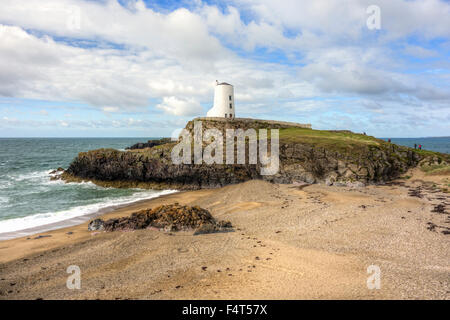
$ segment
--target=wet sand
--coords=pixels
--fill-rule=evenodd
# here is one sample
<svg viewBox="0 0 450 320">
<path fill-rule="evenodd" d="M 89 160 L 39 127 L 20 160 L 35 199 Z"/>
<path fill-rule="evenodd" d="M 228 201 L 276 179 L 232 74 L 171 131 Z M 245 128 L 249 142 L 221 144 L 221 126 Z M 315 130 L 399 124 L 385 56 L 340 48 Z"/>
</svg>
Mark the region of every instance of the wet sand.
<svg viewBox="0 0 450 320">
<path fill-rule="evenodd" d="M 353 188 L 318 185 L 280 185 L 257 181 L 252 181 L 219 189 L 182 192 L 134 204 L 105 214 L 103 218 L 125 216 L 137 210 L 175 202 L 208 208 L 217 219 L 232 221 L 234 232 L 199 235 L 193 236 L 191 231 L 167 233 L 155 230 L 143 230 L 123 232 L 91 232 L 87 230 L 87 223 L 18 239 L 0 241 L 0 299 L 391 299 L 450 299 L 450 238 L 449 196 L 434 187 L 450 183 L 447 177 L 438 176 L 428 177 L 415 170 L 410 179 L 400 180 L 390 185 Z M 72 265 L 80 266 L 81 273 L 81 290 L 69 290 L 66 285 L 68 275 L 65 270 Z M 367 267 L 375 264 L 381 269 L 381 289 L 369 290 L 367 286 Z M 445 212 L 431 212 L 439 204 L 446 206 Z"/>
</svg>

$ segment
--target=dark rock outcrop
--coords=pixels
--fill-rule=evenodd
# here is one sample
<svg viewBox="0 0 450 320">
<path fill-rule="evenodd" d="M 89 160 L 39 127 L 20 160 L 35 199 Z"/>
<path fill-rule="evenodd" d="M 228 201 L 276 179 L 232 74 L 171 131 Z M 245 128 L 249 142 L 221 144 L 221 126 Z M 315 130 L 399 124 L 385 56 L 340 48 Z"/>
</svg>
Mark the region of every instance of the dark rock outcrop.
<svg viewBox="0 0 450 320">
<path fill-rule="evenodd" d="M 160 139 L 150 140 L 149 139 L 147 143 L 137 143 L 131 146 L 126 148 L 126 150 L 140 149 L 151 148 L 155 146 L 161 145 L 164 144 L 171 142 L 171 139 L 169 138 L 162 138 Z"/>
<path fill-rule="evenodd" d="M 104 221 L 100 219 L 96 219 L 90 222 L 88 228 L 89 231 L 98 230 L 114 231 L 119 230 L 134 230 L 143 229 L 151 227 L 166 231 L 195 230 L 195 234 L 199 234 L 231 230 L 232 226 L 229 221 L 216 221 L 212 216 L 208 210 L 195 206 L 183 206 L 176 203 L 169 205 L 163 205 L 153 209 L 141 210 L 130 215 L 132 216 L 111 219 Z"/>
<path fill-rule="evenodd" d="M 96 219 L 92 221 L 88 224 L 88 230 L 91 231 L 101 231 L 105 229 L 104 225 L 104 221 L 101 219 Z"/>
<path fill-rule="evenodd" d="M 65 170 L 61 167 L 56 168 L 58 169 L 53 170 L 49 173 L 50 175 L 60 173 L 61 173 Z"/>
</svg>

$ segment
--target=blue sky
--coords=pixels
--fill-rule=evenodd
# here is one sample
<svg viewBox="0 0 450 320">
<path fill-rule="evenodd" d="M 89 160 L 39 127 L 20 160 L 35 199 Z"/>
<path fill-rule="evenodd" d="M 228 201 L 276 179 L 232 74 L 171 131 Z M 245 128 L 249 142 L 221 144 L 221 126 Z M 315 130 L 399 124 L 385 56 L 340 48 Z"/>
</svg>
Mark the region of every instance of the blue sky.
<svg viewBox="0 0 450 320">
<path fill-rule="evenodd" d="M 215 79 L 235 85 L 236 116 L 311 123 L 315 129 L 346 129 L 382 137 L 450 136 L 450 5 L 448 1 L 431 0 L 409 1 L 392 0 L 374 1 L 290 1 L 260 0 L 215 1 L 57 0 L 2 0 L 0 6 L 0 137 L 132 137 L 168 136 L 195 116 L 204 116 L 212 104 Z M 368 29 L 367 20 L 373 15 L 365 10 L 372 4 L 379 8 L 380 28 Z"/>
</svg>

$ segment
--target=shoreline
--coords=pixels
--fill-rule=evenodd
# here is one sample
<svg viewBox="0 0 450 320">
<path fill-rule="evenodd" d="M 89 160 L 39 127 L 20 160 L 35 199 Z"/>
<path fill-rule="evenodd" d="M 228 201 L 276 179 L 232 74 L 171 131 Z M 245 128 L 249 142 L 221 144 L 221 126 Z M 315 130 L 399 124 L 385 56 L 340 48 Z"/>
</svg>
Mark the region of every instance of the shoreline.
<svg viewBox="0 0 450 320">
<path fill-rule="evenodd" d="M 0 241 L 11 240 L 24 237 L 29 237 L 39 233 L 45 233 L 51 231 L 60 229 L 67 228 L 78 225 L 91 220 L 95 218 L 125 207 L 134 205 L 154 199 L 167 196 L 171 194 L 182 192 L 178 190 L 164 190 L 160 192 L 167 192 L 167 193 L 158 195 L 151 197 L 130 202 L 121 204 L 117 204 L 111 205 L 105 204 L 105 206 L 100 208 L 94 212 L 77 216 L 63 220 L 48 224 L 45 224 L 34 227 L 13 231 L 0 233 Z"/>
<path fill-rule="evenodd" d="M 0 264 L 16 259 L 20 258 L 30 253 L 36 253 L 57 247 L 62 243 L 71 242 L 75 242 L 91 238 L 91 232 L 87 230 L 88 222 L 93 218 L 99 217 L 106 219 L 128 215 L 143 208 L 146 208 L 179 200 L 191 193 L 206 194 L 205 190 L 198 190 L 194 191 L 177 191 L 152 198 L 139 200 L 131 203 L 104 208 L 92 214 L 69 219 L 75 223 L 68 226 L 62 225 L 50 230 L 47 229 L 35 232 L 31 235 L 22 235 L 8 239 L 0 240 Z"/>
</svg>

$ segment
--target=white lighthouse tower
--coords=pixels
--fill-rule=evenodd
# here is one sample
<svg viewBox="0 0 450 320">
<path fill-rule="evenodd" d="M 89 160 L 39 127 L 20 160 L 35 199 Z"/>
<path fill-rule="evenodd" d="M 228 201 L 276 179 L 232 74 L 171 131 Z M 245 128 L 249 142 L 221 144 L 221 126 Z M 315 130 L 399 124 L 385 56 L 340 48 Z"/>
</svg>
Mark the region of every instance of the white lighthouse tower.
<svg viewBox="0 0 450 320">
<path fill-rule="evenodd" d="M 231 119 L 235 118 L 234 90 L 233 86 L 225 82 L 219 83 L 216 79 L 216 83 L 214 97 L 214 104 L 212 109 L 207 112 L 207 117 L 219 117 Z"/>
</svg>

